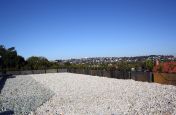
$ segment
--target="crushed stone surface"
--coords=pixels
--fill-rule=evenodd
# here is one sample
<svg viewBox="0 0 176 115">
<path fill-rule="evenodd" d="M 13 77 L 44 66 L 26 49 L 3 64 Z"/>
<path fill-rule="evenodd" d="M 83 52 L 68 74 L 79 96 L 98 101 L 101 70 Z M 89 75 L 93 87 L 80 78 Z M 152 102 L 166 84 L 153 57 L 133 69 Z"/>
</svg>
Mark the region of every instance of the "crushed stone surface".
<svg viewBox="0 0 176 115">
<path fill-rule="evenodd" d="M 33 79 L 34 79 L 38 82 L 51 90 L 55 93 L 53 97 L 50 98 L 47 102 L 43 103 L 43 105 L 39 107 L 34 111 L 29 114 L 34 115 L 53 115 L 62 114 L 66 115 L 79 114 L 108 115 L 132 115 L 137 114 L 135 115 L 150 114 L 162 114 L 166 115 L 170 114 L 175 115 L 176 113 L 176 86 L 168 85 L 163 85 L 155 83 L 140 82 L 132 80 L 113 79 L 111 78 L 102 77 L 86 75 L 77 74 L 69 73 L 54 73 L 50 74 L 31 75 Z"/>
<path fill-rule="evenodd" d="M 51 98 L 54 94 L 54 92 L 48 88 L 45 87 L 34 79 L 29 75 L 18 75 L 20 76 L 16 76 L 13 78 L 8 78 L 1 92 L 0 97 L 0 113 L 2 112 L 9 111 L 13 111 L 15 115 L 26 115 L 30 113 L 32 111 L 36 110 L 36 108 L 40 106 L 45 102 Z"/>
</svg>

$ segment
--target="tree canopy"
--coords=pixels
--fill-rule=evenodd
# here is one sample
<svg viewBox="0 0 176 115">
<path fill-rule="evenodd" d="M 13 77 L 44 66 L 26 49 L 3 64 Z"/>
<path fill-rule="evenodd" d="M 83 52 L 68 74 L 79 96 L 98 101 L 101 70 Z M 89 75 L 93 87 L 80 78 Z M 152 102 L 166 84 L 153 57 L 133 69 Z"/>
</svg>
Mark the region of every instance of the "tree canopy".
<svg viewBox="0 0 176 115">
<path fill-rule="evenodd" d="M 29 57 L 26 61 L 25 58 L 19 55 L 18 54 L 15 48 L 15 47 L 6 48 L 5 46 L 1 45 L 0 46 L 0 71 L 4 73 L 6 73 L 6 71 L 17 70 L 31 69 L 34 70 L 50 68 L 57 68 L 60 66 L 57 63 L 48 61 L 48 59 L 44 57 L 40 56 L 33 56 Z"/>
<path fill-rule="evenodd" d="M 30 69 L 35 70 L 41 69 L 45 69 L 49 66 L 49 62 L 47 58 L 43 57 L 31 56 L 33 57 L 29 57 L 27 60 L 27 63 L 30 68 Z"/>
<path fill-rule="evenodd" d="M 5 46 L 1 45 L 0 46 L 0 66 L 2 71 L 5 72 L 6 72 L 6 70 L 20 69 L 23 65 L 24 67 L 25 61 L 25 60 L 22 56 L 18 55 L 16 49 L 15 51 L 15 47 L 6 48 Z"/>
</svg>

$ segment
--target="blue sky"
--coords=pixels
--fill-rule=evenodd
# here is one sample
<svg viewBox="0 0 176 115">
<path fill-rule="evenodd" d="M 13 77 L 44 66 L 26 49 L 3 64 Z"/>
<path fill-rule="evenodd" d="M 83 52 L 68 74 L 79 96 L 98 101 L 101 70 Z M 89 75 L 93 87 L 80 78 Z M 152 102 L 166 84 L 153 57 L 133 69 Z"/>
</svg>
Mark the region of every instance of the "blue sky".
<svg viewBox="0 0 176 115">
<path fill-rule="evenodd" d="M 0 43 L 8 47 L 15 46 L 19 54 L 26 58 L 33 55 L 40 56 L 44 56 L 51 60 L 58 59 L 79 58 L 83 57 L 116 56 L 131 56 L 157 54 L 169 54 L 176 55 L 176 0 L 69 0 L 0 0 Z"/>
</svg>

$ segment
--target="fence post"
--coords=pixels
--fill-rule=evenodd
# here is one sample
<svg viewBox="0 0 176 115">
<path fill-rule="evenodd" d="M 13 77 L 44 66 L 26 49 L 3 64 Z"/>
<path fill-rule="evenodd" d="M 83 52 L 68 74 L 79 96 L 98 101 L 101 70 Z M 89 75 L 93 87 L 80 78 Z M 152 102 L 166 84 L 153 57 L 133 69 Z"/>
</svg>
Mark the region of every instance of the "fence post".
<svg viewBox="0 0 176 115">
<path fill-rule="evenodd" d="M 123 79 L 125 79 L 124 76 L 124 71 L 123 69 L 122 76 L 123 74 Z"/>
<path fill-rule="evenodd" d="M 150 72 L 149 77 L 150 75 L 150 81 L 148 82 L 154 82 L 154 79 L 153 72 Z"/>
<path fill-rule="evenodd" d="M 131 71 L 128 72 L 129 76 L 129 79 L 131 79 Z"/>
</svg>

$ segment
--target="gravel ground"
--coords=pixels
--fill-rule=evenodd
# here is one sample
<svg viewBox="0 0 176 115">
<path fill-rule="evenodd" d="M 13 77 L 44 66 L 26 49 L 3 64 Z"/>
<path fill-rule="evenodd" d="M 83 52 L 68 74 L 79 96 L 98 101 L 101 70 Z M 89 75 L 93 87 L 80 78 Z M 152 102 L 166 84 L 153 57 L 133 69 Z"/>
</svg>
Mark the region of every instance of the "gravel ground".
<svg viewBox="0 0 176 115">
<path fill-rule="evenodd" d="M 34 114 L 41 115 L 54 115 L 62 113 L 65 115 L 78 114 L 106 114 L 110 115 L 114 114 L 115 115 L 128 114 L 133 115 L 137 114 L 141 115 L 143 114 L 147 115 L 154 114 L 164 114 L 162 115 L 176 114 L 176 86 L 166 85 L 162 85 L 154 83 L 139 82 L 131 80 L 123 80 L 101 77 L 93 76 L 77 74 L 67 73 L 58 73 L 54 74 L 49 74 L 31 75 L 36 81 L 42 84 L 47 87 L 56 94 L 41 106 L 34 111 L 29 114 L 34 115 Z"/>
<path fill-rule="evenodd" d="M 105 114 L 112 115 L 131 114 L 129 115 L 138 114 L 146 114 L 144 115 L 153 114 L 162 114 L 166 115 L 171 114 L 176 115 L 176 86 L 166 85 L 162 85 L 154 83 L 139 82 L 132 80 L 123 80 L 101 77 L 86 75 L 67 73 L 52 73 L 50 74 L 42 74 L 30 75 L 16 76 L 16 78 L 11 78 L 7 79 L 6 83 L 0 94 L 0 112 L 6 110 L 13 110 L 16 115 L 26 114 L 35 115 L 56 115 L 62 113 L 65 115 L 78 114 L 99 114 L 97 115 Z"/>
<path fill-rule="evenodd" d="M 54 93 L 54 92 L 49 89 L 44 87 L 42 84 L 38 83 L 29 75 L 25 75 L 21 76 L 16 76 L 15 78 L 11 78 L 7 79 L 7 80 L 2 91 L 0 95 L 0 112 L 12 110 L 17 115 L 25 115 L 29 114 L 29 112 L 33 111 L 39 106 L 48 100 Z"/>
</svg>

